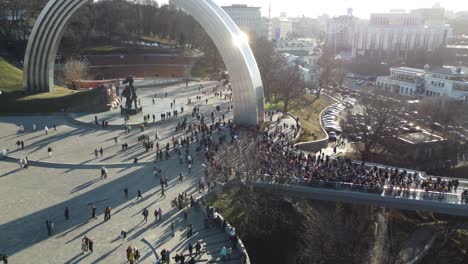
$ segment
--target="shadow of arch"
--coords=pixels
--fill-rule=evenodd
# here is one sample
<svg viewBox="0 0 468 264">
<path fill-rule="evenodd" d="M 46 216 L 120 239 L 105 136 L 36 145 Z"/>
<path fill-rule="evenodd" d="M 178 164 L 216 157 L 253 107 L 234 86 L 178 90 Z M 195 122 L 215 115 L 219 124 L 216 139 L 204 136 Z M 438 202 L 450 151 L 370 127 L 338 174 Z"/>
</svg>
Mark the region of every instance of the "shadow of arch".
<svg viewBox="0 0 468 264">
<path fill-rule="evenodd" d="M 193 16 L 205 30 L 213 41 L 220 52 L 231 78 L 233 91 L 234 113 L 234 122 L 239 125 L 254 126 L 264 121 L 264 97 L 262 81 L 258 67 L 248 42 L 244 39 L 244 35 L 228 15 L 211 0 L 171 0 L 171 4 L 183 9 Z M 71 17 L 84 5 L 91 1 L 87 0 L 50 0 L 43 10 L 35 23 L 26 48 L 23 85 L 26 90 L 33 93 L 48 92 L 54 89 L 54 69 L 55 59 L 64 30 Z"/>
</svg>

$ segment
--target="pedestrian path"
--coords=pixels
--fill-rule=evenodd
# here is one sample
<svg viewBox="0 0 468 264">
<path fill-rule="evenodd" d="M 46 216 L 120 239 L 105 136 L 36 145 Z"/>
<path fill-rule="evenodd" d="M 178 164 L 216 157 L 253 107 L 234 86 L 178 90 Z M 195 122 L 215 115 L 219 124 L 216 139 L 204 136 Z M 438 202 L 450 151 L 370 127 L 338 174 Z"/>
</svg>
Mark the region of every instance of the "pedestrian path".
<svg viewBox="0 0 468 264">
<path fill-rule="evenodd" d="M 184 160 L 181 164 L 173 148 L 172 137 L 181 138 L 191 135 L 174 129 L 184 116 L 161 122 L 155 122 L 154 126 L 141 131 L 135 127 L 129 134 L 119 127 L 107 129 L 82 125 L 78 122 L 71 123 L 68 117 L 61 115 L 43 115 L 39 116 L 0 116 L 0 149 L 9 149 L 7 159 L 0 161 L 0 234 L 0 252 L 8 254 L 11 263 L 124 263 L 126 259 L 126 250 L 129 246 L 138 248 L 141 254 L 140 263 L 155 263 L 158 253 L 164 248 L 176 252 L 187 254 L 187 242 L 201 239 L 205 252 L 199 260 L 206 263 L 220 263 L 219 252 L 223 245 L 230 244 L 226 233 L 219 229 L 204 228 L 205 216 L 198 210 L 192 210 L 188 217 L 195 227 L 192 239 L 186 239 L 186 225 L 182 221 L 182 212 L 172 207 L 172 201 L 181 193 L 198 196 L 198 181 L 204 173 L 204 151 L 195 151 L 199 142 L 195 141 L 190 147 L 193 163 L 190 173 Z M 193 87 L 203 99 L 187 108 L 189 114 L 194 106 L 200 107 L 200 112 L 211 124 L 210 115 L 214 111 L 217 121 L 224 113 L 226 121 L 232 117 L 232 112 L 226 112 L 230 100 L 215 99 L 210 86 L 201 91 Z M 155 161 L 155 150 L 146 150 L 137 138 L 144 134 L 154 140 L 157 132 L 161 149 L 170 143 L 170 158 Z M 85 235 L 94 241 L 94 252 L 83 254 L 81 250 L 81 241 Z M 165 191 L 166 197 L 161 196 L 160 177 L 168 177 L 168 186 Z M 163 221 L 154 222 L 153 212 L 161 207 L 163 214 Z M 19 168 L 18 159 L 30 159 L 30 167 L 23 169 Z M 46 220 L 54 222 L 54 230 L 51 236 L 47 235 Z M 104 209 L 108 206 L 112 207 L 110 220 L 103 221 Z M 100 170 L 104 165 L 108 171 L 107 179 L 100 179 Z M 171 237 L 170 222 L 175 222 L 177 227 L 175 237 Z M 121 241 L 120 234 L 123 228 L 128 232 L 127 241 Z M 143 221 L 142 211 L 146 208 L 150 213 L 148 221 Z M 90 219 L 93 204 L 97 209 L 97 219 Z M 187 92 L 174 100 L 186 103 Z M 65 221 L 64 208 L 69 207 L 70 219 Z M 102 147 L 103 153 L 95 156 L 94 149 Z M 125 199 L 123 191 L 127 187 L 129 191 L 129 199 Z M 140 189 L 144 198 L 137 200 L 136 194 Z M 128 150 L 122 150 L 121 145 L 125 142 L 129 144 Z M 16 141 L 23 141 L 24 149 L 16 146 Z M 150 97 L 143 100 L 142 104 L 153 103 Z M 239 252 L 234 251 L 233 259 L 240 258 Z M 161 175 L 154 175 L 155 168 L 161 171 Z M 20 124 L 26 130 L 18 134 Z M 179 182 L 179 176 L 182 172 L 184 181 Z M 168 87 L 176 94 L 177 87 Z M 50 156 L 47 150 L 50 146 L 53 152 Z M 187 120 L 194 122 L 190 113 Z M 44 129 L 45 125 L 49 127 L 48 134 Z M 219 105 L 221 112 L 215 108 Z M 138 157 L 138 163 L 133 162 Z M 201 101 L 208 99 L 208 103 Z"/>
</svg>

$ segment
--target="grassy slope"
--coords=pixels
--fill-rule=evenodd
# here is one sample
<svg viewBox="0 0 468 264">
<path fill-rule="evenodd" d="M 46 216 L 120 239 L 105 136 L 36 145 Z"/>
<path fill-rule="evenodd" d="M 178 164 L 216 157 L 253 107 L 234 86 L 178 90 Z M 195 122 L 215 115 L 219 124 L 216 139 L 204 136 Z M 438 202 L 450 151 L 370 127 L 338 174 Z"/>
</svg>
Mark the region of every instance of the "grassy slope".
<svg viewBox="0 0 468 264">
<path fill-rule="evenodd" d="M 13 66 L 6 61 L 2 58 L 0 56 L 0 89 L 4 92 L 8 93 L 11 92 L 20 91 L 22 88 L 23 75 L 21 70 Z"/>
<path fill-rule="evenodd" d="M 88 100 L 93 96 L 93 92 L 79 92 L 55 85 L 54 92 L 26 95 L 22 93 L 23 72 L 0 57 L 0 89 L 3 93 L 0 97 L 0 114 L 24 113 L 45 112 L 55 112 L 79 102 Z"/>
<path fill-rule="evenodd" d="M 321 129 L 319 121 L 319 115 L 322 110 L 335 102 L 329 98 L 325 96 L 318 98 L 314 95 L 306 94 L 301 97 L 296 99 L 290 103 L 289 112 L 299 118 L 302 126 L 302 132 L 298 141 L 299 142 L 303 142 L 315 140 L 325 137 L 325 135 Z M 276 106 L 272 106 L 267 103 L 266 105 L 266 109 L 282 109 L 284 105 L 280 101 Z"/>
</svg>

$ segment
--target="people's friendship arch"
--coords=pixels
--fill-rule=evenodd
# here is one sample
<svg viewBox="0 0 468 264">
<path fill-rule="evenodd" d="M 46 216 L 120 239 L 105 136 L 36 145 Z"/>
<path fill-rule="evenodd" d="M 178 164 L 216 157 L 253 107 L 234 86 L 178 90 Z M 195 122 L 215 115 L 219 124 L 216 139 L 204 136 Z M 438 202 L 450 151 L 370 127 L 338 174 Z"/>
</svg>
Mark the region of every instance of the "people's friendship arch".
<svg viewBox="0 0 468 264">
<path fill-rule="evenodd" d="M 171 0 L 171 4 L 186 11 L 198 21 L 212 39 L 221 54 L 230 76 L 233 90 L 234 114 L 234 120 L 236 124 L 249 126 L 256 125 L 264 120 L 264 96 L 261 78 L 256 61 L 245 36 L 227 14 L 211 0 Z M 64 30 L 71 17 L 84 5 L 93 0 L 50 0 L 36 21 L 29 39 L 24 60 L 24 88 L 29 92 L 36 93 L 53 91 L 54 83 L 54 69 L 55 59 Z"/>
</svg>

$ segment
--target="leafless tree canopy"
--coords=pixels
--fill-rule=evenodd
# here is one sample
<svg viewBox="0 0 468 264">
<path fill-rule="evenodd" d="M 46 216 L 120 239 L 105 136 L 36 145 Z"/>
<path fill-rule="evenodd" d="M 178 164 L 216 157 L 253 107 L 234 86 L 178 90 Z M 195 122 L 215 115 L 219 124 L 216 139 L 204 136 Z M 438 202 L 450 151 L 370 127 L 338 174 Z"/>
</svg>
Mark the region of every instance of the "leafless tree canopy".
<svg viewBox="0 0 468 264">
<path fill-rule="evenodd" d="M 64 78 L 68 85 L 71 86 L 74 84 L 78 83 L 79 84 L 78 80 L 81 80 L 87 78 L 88 63 L 85 61 L 74 59 L 70 59 L 65 63 L 64 68 Z"/>
</svg>

